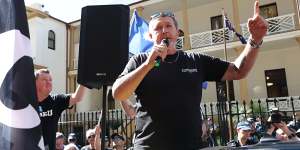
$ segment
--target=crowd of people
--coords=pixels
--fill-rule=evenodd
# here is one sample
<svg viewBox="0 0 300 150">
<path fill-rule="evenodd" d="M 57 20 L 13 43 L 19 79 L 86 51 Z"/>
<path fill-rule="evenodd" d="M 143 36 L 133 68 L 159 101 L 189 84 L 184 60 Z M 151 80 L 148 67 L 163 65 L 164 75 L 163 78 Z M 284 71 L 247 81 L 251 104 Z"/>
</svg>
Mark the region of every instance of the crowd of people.
<svg viewBox="0 0 300 150">
<path fill-rule="evenodd" d="M 86 139 L 87 145 L 82 146 L 78 144 L 77 137 L 76 133 L 71 133 L 69 134 L 67 139 L 65 139 L 65 136 L 60 132 L 56 132 L 56 143 L 55 150 L 101 150 L 101 136 L 100 138 L 101 131 L 100 127 L 97 125 L 96 127 L 92 129 L 88 129 L 86 132 Z M 125 138 L 121 135 L 117 133 L 113 133 L 110 137 L 105 136 L 105 150 L 123 150 L 127 149 L 125 143 Z"/>
<path fill-rule="evenodd" d="M 262 117 L 251 117 L 244 119 L 236 124 L 236 135 L 233 140 L 229 141 L 227 144 L 228 147 L 240 147 L 252 145 L 271 141 L 275 142 L 284 141 L 300 141 L 300 119 L 296 113 L 293 120 L 288 121 L 283 118 L 285 118 L 283 113 L 278 111 L 273 111 L 270 116 L 266 119 L 262 119 Z M 82 146 L 78 144 L 78 139 L 76 133 L 70 133 L 66 139 L 62 132 L 56 132 L 56 150 L 101 150 L 101 131 L 100 127 L 96 126 L 95 128 L 86 130 L 86 141 L 87 145 Z M 221 135 L 218 133 L 220 128 L 210 117 L 203 120 L 202 131 L 202 139 L 203 147 L 214 147 L 220 145 L 217 135 Z M 105 136 L 105 150 L 120 150 L 131 149 L 125 145 L 125 138 L 121 135 L 117 133 L 113 133 L 110 137 Z"/>
<path fill-rule="evenodd" d="M 295 113 L 296 118 L 291 121 L 290 121 L 283 119 L 285 116 L 282 112 L 276 111 L 272 111 L 271 115 L 270 115 L 266 121 L 262 121 L 260 116 L 256 118 L 258 119 L 250 118 L 249 118 L 245 120 L 238 123 L 236 127 L 237 135 L 237 137 L 233 140 L 227 143 L 228 146 L 233 147 L 239 147 L 251 145 L 259 143 L 263 143 L 273 141 L 271 142 L 290 141 L 300 141 L 300 128 L 299 119 Z M 296 119 L 296 124 L 295 122 Z"/>
</svg>

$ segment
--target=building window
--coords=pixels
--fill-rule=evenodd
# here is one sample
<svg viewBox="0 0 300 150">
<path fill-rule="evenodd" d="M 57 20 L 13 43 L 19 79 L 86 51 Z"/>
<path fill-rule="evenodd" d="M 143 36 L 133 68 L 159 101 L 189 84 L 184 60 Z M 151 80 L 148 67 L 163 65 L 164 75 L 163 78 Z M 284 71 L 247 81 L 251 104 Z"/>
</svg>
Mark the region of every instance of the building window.
<svg viewBox="0 0 300 150">
<path fill-rule="evenodd" d="M 183 49 L 184 43 L 184 34 L 183 30 L 179 29 L 179 37 L 181 37 L 177 39 L 176 45 L 176 49 L 181 50 Z"/>
<path fill-rule="evenodd" d="M 214 16 L 210 18 L 211 22 L 211 30 L 213 30 L 211 34 L 212 34 L 212 43 L 214 44 L 223 43 L 224 39 L 223 28 L 224 24 L 223 26 L 223 16 L 221 15 L 217 15 L 219 16 Z M 227 29 L 225 32 L 225 36 L 226 40 L 229 40 L 229 33 Z M 221 30 L 219 30 L 220 28 Z"/>
<path fill-rule="evenodd" d="M 222 15 L 217 15 L 219 16 L 214 16 L 210 18 L 211 22 L 211 30 L 213 30 L 222 29 L 223 27 L 223 19 Z"/>
<path fill-rule="evenodd" d="M 216 87 L 217 97 L 218 101 L 227 101 L 227 94 L 226 85 L 226 81 L 221 81 L 223 82 L 216 82 Z M 229 86 L 229 97 L 230 101 L 233 101 L 235 98 L 234 93 L 234 89 L 233 82 L 231 79 L 229 82 L 228 80 Z"/>
<path fill-rule="evenodd" d="M 286 75 L 284 67 L 283 69 L 265 70 L 265 77 L 267 92 L 268 97 L 283 97 L 288 96 L 288 89 L 286 79 Z"/>
<path fill-rule="evenodd" d="M 48 48 L 54 50 L 55 50 L 55 32 L 53 30 L 49 30 L 48 35 Z"/>
<path fill-rule="evenodd" d="M 266 19 L 268 18 L 277 17 L 278 15 L 277 7 L 276 3 L 273 3 L 269 4 L 260 6 L 260 15 Z"/>
</svg>

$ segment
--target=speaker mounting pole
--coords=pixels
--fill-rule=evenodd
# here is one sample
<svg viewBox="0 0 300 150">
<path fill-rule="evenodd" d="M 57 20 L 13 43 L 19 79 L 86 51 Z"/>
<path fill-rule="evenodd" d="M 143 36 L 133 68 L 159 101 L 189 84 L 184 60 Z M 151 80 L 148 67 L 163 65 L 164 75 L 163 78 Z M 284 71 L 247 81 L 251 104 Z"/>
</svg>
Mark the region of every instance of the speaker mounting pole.
<svg viewBox="0 0 300 150">
<path fill-rule="evenodd" d="M 81 15 L 80 40 L 79 49 L 78 76 L 77 80 L 79 84 L 83 85 L 89 88 L 94 88 L 100 90 L 103 86 L 103 94 L 102 101 L 103 99 L 101 118 L 99 119 L 102 132 L 101 137 L 101 149 L 104 150 L 105 144 L 105 139 L 106 131 L 107 106 L 108 96 L 107 89 L 118 77 L 121 73 L 123 68 L 126 66 L 128 59 L 128 53 L 129 23 L 130 9 L 128 5 L 95 5 L 91 6 L 86 6 L 82 8 Z M 99 35 L 106 38 L 98 39 Z M 102 21 L 104 20 L 111 20 L 108 22 Z M 106 44 L 98 44 L 102 42 Z M 111 18 L 115 18 L 112 21 Z"/>
<path fill-rule="evenodd" d="M 102 105 L 101 126 L 101 150 L 104 150 L 105 146 L 105 142 L 106 128 L 106 116 L 107 112 L 106 114 L 107 110 L 106 103 L 108 98 L 107 95 L 107 85 L 103 85 Z"/>
</svg>

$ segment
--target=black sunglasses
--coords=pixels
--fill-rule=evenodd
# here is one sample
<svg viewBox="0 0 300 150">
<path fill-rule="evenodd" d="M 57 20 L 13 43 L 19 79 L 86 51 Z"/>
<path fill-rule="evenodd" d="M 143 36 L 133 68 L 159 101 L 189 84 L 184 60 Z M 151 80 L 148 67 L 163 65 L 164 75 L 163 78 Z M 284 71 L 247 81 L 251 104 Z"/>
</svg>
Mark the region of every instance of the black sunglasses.
<svg viewBox="0 0 300 150">
<path fill-rule="evenodd" d="M 96 137 L 94 136 L 96 135 L 92 135 L 88 136 L 88 139 Z"/>
<path fill-rule="evenodd" d="M 155 19 L 161 17 L 170 17 L 175 18 L 175 17 L 174 13 L 173 13 L 169 11 L 165 11 L 163 12 L 157 12 L 153 14 L 152 14 L 150 18 L 152 19 L 150 20 Z"/>
</svg>

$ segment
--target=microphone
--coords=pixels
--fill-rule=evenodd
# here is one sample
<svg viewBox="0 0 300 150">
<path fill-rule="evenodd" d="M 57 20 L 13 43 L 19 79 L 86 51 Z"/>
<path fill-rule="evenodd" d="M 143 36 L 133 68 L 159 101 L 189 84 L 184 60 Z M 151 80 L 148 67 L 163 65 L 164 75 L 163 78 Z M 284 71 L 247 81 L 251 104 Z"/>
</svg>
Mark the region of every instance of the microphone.
<svg viewBox="0 0 300 150">
<path fill-rule="evenodd" d="M 162 60 L 163 59 L 159 56 L 158 56 L 155 61 L 155 67 L 159 67 Z M 169 40 L 170 39 L 166 38 L 162 40 L 162 43 L 168 47 L 169 45 Z"/>
</svg>

